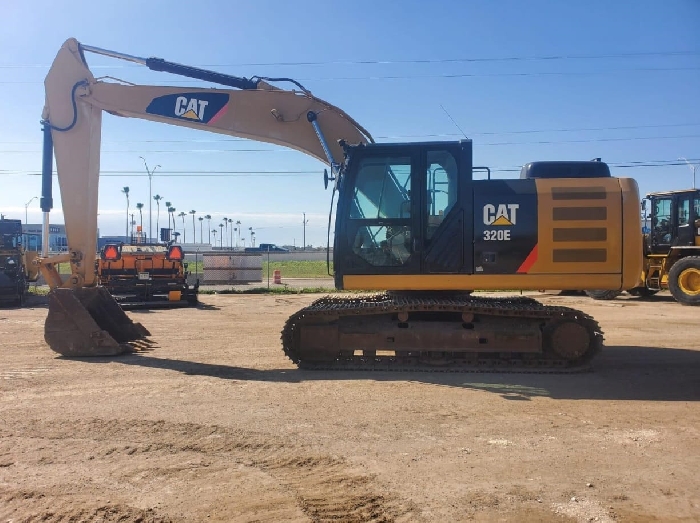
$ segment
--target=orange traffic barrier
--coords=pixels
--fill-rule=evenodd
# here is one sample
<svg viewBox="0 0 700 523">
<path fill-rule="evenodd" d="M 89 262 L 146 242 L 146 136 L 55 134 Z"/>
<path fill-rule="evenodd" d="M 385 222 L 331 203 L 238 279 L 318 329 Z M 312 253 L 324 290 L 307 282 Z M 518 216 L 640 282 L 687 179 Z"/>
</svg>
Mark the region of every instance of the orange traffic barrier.
<svg viewBox="0 0 700 523">
<path fill-rule="evenodd" d="M 274 283 L 277 284 L 281 284 L 281 271 L 279 270 L 274 270 L 273 276 L 274 278 Z"/>
</svg>

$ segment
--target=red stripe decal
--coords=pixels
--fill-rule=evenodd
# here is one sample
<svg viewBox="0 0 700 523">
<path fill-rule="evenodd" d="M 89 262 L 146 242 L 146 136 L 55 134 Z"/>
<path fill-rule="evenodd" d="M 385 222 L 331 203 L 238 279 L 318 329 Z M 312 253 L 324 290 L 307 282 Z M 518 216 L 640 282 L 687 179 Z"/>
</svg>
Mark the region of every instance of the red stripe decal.
<svg viewBox="0 0 700 523">
<path fill-rule="evenodd" d="M 228 103 L 226 103 L 210 120 L 207 124 L 213 124 L 219 119 L 226 113 L 228 107 Z"/>
<path fill-rule="evenodd" d="M 532 267 L 537 260 L 538 256 L 537 243 L 532 250 L 516 272 L 519 273 L 527 273 Z"/>
</svg>

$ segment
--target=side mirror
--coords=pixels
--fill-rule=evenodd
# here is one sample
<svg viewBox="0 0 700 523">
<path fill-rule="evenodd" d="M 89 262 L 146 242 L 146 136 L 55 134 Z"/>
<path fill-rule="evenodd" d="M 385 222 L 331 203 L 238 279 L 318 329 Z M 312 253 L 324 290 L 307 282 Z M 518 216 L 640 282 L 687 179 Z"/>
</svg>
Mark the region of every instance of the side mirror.
<svg viewBox="0 0 700 523">
<path fill-rule="evenodd" d="M 327 169 L 324 169 L 324 187 L 327 191 L 329 181 L 334 181 L 335 179 L 335 177 L 333 177 L 329 176 L 328 171 Z"/>
</svg>

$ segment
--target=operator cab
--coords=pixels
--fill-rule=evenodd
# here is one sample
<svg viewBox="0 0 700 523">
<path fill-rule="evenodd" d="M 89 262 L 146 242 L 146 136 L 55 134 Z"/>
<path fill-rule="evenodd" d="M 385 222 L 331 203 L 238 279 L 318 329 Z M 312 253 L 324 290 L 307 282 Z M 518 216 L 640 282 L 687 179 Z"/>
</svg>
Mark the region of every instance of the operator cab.
<svg viewBox="0 0 700 523">
<path fill-rule="evenodd" d="M 607 232 L 620 227 L 614 222 L 620 211 L 620 184 L 610 174 L 607 164 L 596 160 L 579 162 L 533 162 L 524 167 L 519 179 L 492 179 L 487 168 L 473 166 L 471 140 L 345 146 L 346 162 L 340 178 L 333 258 L 337 288 L 387 289 L 394 290 L 415 289 L 418 281 L 411 275 L 492 275 L 495 286 L 503 275 L 526 274 L 538 260 L 552 265 L 538 269 L 564 274 L 571 270 L 571 262 L 580 263 L 585 270 L 605 274 L 619 271 L 622 241 Z M 539 227 L 556 222 L 556 238 L 539 240 Z M 436 278 L 422 278 L 419 283 L 427 290 L 438 282 Z M 540 216 L 539 197 L 554 210 Z M 489 173 L 485 180 L 475 173 L 484 170 Z M 590 222 L 590 227 L 580 226 L 581 219 Z M 449 286 L 449 280 L 442 277 L 440 285 Z"/>
<path fill-rule="evenodd" d="M 693 247 L 700 246 L 700 189 L 687 190 L 652 193 L 647 194 L 643 202 L 643 210 L 649 212 L 649 229 L 644 231 L 646 238 L 645 247 L 650 254 L 667 254 L 672 248 L 681 247 Z"/>
</svg>

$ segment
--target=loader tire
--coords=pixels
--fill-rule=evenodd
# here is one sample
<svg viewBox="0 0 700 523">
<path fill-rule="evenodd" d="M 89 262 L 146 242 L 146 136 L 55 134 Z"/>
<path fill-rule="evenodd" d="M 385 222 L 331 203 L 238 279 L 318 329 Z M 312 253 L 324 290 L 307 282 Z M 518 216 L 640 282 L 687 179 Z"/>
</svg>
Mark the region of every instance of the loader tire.
<svg viewBox="0 0 700 523">
<path fill-rule="evenodd" d="M 655 295 L 660 291 L 651 289 L 644 287 L 637 287 L 632 289 L 627 292 L 632 296 L 636 297 L 645 298 L 650 297 Z"/>
<path fill-rule="evenodd" d="M 669 272 L 669 276 L 668 281 L 669 289 L 675 300 L 684 305 L 700 305 L 700 257 L 696 256 L 690 256 L 680 260 L 673 265 Z"/>
<path fill-rule="evenodd" d="M 584 292 L 590 297 L 595 300 L 612 300 L 621 294 L 621 291 L 611 290 L 588 290 Z"/>
</svg>

